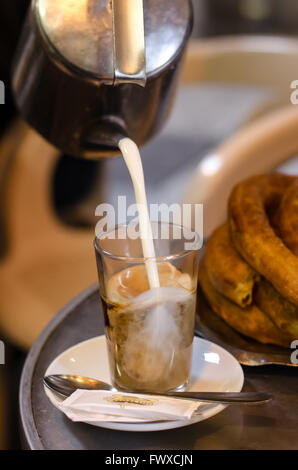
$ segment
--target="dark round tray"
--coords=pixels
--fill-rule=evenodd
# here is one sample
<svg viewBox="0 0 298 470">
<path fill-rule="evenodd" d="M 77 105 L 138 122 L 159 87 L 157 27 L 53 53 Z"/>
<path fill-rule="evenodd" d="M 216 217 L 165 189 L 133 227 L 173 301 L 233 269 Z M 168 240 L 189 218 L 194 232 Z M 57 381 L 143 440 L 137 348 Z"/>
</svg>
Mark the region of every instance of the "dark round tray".
<svg viewBox="0 0 298 470">
<path fill-rule="evenodd" d="M 66 349 L 84 340 L 103 334 L 104 330 L 103 318 L 97 286 L 93 286 L 67 305 L 49 324 L 32 347 L 25 364 L 20 385 L 20 411 L 24 448 L 35 450 L 80 450 L 84 449 L 125 450 L 153 449 L 157 450 L 226 449 L 298 449 L 297 430 L 298 403 L 297 399 L 298 381 L 297 369 L 277 366 L 267 366 L 259 368 L 245 368 L 245 391 L 274 392 L 275 400 L 263 406 L 231 406 L 209 420 L 182 429 L 145 433 L 135 433 L 115 431 L 93 427 L 82 423 L 72 423 L 50 403 L 44 392 L 42 381 L 45 371 L 54 358 Z"/>
</svg>

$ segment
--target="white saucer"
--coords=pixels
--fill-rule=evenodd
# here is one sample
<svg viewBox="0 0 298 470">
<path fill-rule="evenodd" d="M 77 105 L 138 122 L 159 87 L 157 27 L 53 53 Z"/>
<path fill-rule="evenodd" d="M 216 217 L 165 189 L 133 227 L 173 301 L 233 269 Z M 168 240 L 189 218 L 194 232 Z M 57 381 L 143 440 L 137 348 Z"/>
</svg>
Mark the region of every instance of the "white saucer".
<svg viewBox="0 0 298 470">
<path fill-rule="evenodd" d="M 191 383 L 188 390 L 192 391 L 231 392 L 240 392 L 243 386 L 244 378 L 242 368 L 234 357 L 220 346 L 203 339 L 195 337 L 194 341 Z M 75 345 L 58 356 L 48 368 L 45 375 L 58 374 L 67 374 L 78 375 L 95 378 L 110 383 L 110 379 L 105 336 L 100 336 Z M 191 420 L 160 422 L 136 423 L 93 423 L 86 423 L 105 428 L 118 430 L 143 432 L 163 430 L 177 428 L 193 424 L 211 417 L 223 410 L 226 405 L 216 404 L 205 404 L 200 410 L 200 414 Z M 56 408 L 62 399 L 45 387 L 45 393 Z"/>
</svg>

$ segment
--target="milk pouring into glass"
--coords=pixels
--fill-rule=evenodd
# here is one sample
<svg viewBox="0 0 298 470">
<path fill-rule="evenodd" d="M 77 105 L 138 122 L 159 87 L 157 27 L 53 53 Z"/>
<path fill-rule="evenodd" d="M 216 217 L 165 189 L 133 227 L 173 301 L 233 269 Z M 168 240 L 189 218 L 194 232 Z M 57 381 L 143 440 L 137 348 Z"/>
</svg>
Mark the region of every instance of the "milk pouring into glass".
<svg viewBox="0 0 298 470">
<path fill-rule="evenodd" d="M 142 163 L 138 147 L 129 139 L 125 138 L 118 143 L 132 179 L 138 208 L 141 252 L 141 258 L 135 259 L 127 257 L 126 269 L 110 267 L 117 261 L 111 259 L 100 261 L 99 278 L 105 278 L 101 285 L 101 294 L 104 310 L 111 376 L 113 383 L 117 388 L 148 391 L 153 392 L 185 388 L 189 381 L 191 364 L 196 298 L 197 252 L 183 253 L 183 249 L 172 256 L 156 258 L 152 229 L 148 210 Z M 118 262 L 120 266 L 126 258 L 121 255 Z M 104 254 L 106 250 L 105 246 L 100 246 Z M 99 246 L 106 242 L 97 240 Z M 134 241 L 128 241 L 130 247 Z M 100 257 L 107 256 L 107 252 Z M 122 227 L 117 230 L 126 230 Z"/>
</svg>

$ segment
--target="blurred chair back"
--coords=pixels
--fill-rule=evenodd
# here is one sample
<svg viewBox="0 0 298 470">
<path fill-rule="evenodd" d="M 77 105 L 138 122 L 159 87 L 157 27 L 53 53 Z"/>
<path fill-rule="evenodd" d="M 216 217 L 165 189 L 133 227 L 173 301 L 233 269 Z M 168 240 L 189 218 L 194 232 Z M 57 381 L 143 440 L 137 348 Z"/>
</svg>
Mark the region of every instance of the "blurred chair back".
<svg viewBox="0 0 298 470">
<path fill-rule="evenodd" d="M 298 153 L 298 107 L 290 105 L 291 87 L 292 80 L 298 79 L 298 40 L 286 38 L 256 37 L 243 37 L 239 36 L 198 41 L 193 41 L 189 50 L 185 68 L 184 83 L 210 82 L 228 84 L 241 84 L 266 87 L 272 89 L 272 99 L 265 103 L 261 103 L 252 116 L 249 124 L 199 162 L 193 178 L 183 199 L 183 203 L 204 203 L 204 236 L 208 237 L 213 230 L 226 219 L 227 200 L 233 186 L 242 179 L 251 175 L 272 170 Z"/>
</svg>

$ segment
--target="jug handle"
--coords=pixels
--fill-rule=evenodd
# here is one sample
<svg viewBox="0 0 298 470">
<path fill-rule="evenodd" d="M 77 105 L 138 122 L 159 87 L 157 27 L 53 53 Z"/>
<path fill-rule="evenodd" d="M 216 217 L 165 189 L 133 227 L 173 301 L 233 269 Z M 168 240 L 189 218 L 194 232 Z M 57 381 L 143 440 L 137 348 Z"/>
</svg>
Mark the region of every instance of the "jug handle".
<svg viewBox="0 0 298 470">
<path fill-rule="evenodd" d="M 114 50 L 114 84 L 133 83 L 144 87 L 146 83 L 146 58 L 145 37 L 144 14 L 144 9 L 143 0 L 112 0 L 113 26 Z"/>
</svg>

